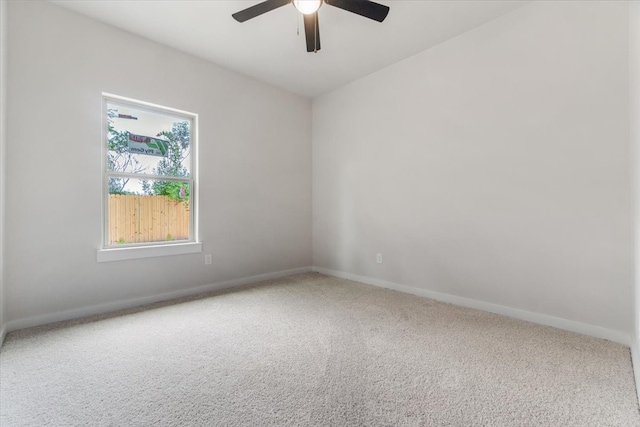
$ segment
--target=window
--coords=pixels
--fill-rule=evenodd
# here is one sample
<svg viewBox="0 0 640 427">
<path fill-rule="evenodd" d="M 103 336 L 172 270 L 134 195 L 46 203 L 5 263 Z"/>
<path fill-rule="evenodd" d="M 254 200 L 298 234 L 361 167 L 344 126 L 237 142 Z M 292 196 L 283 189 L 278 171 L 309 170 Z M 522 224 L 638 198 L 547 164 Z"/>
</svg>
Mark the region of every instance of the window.
<svg viewBox="0 0 640 427">
<path fill-rule="evenodd" d="M 103 249 L 98 252 L 98 261 L 105 261 L 181 253 L 201 252 L 201 245 L 197 243 L 195 180 L 195 156 L 197 115 L 185 112 L 103 93 L 105 134 L 103 151 L 104 181 Z"/>
</svg>

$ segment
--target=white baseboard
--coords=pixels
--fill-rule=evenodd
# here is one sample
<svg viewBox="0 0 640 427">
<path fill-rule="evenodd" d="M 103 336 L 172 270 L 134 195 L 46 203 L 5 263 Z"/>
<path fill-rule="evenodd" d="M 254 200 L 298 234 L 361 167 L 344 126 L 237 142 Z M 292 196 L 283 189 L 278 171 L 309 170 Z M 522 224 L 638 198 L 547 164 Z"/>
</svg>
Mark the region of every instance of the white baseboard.
<svg viewBox="0 0 640 427">
<path fill-rule="evenodd" d="M 637 394 L 639 404 L 640 402 L 640 355 L 639 338 L 635 335 L 630 346 L 631 351 L 631 355 L 632 363 L 635 379 L 636 392 Z"/>
<path fill-rule="evenodd" d="M 9 321 L 1 332 L 4 339 L 4 333 L 26 328 L 85 317 L 93 315 L 102 314 L 145 305 L 158 302 L 165 301 L 212 291 L 220 290 L 267 280 L 279 278 L 297 274 L 307 273 L 313 270 L 310 266 L 293 269 L 280 271 L 209 284 L 193 288 L 179 290 L 146 297 L 115 301 L 76 309 Z"/>
<path fill-rule="evenodd" d="M 313 267 L 313 271 L 323 274 L 360 282 L 432 299 L 439 301 L 498 314 L 543 325 L 578 333 L 619 343 L 631 347 L 631 336 L 627 333 L 556 317 L 476 300 L 395 283 L 368 277 L 317 267 Z"/>
</svg>

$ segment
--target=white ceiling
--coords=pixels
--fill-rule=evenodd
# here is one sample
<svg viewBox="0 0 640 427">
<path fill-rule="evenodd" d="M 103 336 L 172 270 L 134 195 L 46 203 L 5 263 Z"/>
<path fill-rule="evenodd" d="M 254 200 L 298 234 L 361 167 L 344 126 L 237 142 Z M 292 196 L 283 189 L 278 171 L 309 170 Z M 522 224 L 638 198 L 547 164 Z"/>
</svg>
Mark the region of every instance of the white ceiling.
<svg viewBox="0 0 640 427">
<path fill-rule="evenodd" d="M 319 12 L 321 50 L 317 53 L 307 53 L 301 16 L 292 5 L 288 5 L 243 23 L 236 22 L 230 14 L 260 2 L 241 0 L 95 0 L 88 1 L 66 0 L 49 0 L 55 4 L 210 61 L 241 73 L 305 96 L 315 97 L 438 44 L 522 6 L 530 1 L 498 0 L 439 1 L 429 0 L 377 0 L 390 7 L 390 13 L 382 24 L 331 6 L 323 5 Z"/>
</svg>

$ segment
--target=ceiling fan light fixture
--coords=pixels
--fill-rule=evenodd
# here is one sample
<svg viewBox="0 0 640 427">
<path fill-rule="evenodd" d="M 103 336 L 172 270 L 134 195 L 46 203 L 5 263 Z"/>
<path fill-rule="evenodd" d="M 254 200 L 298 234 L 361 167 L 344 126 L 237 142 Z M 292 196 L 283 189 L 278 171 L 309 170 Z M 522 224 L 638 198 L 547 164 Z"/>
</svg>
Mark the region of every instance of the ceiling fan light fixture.
<svg viewBox="0 0 640 427">
<path fill-rule="evenodd" d="M 305 37 L 307 52 L 317 52 L 320 48 L 320 40 L 318 10 L 325 2 L 329 5 L 364 17 L 379 22 L 384 21 L 388 14 L 390 9 L 389 7 L 375 2 L 371 0 L 265 0 L 259 3 L 235 13 L 231 15 L 237 22 L 244 22 L 283 6 L 291 4 L 303 15 Z"/>
<path fill-rule="evenodd" d="M 322 0 L 293 0 L 293 4 L 296 9 L 303 14 L 307 15 L 315 13 L 319 9 L 322 4 Z"/>
</svg>

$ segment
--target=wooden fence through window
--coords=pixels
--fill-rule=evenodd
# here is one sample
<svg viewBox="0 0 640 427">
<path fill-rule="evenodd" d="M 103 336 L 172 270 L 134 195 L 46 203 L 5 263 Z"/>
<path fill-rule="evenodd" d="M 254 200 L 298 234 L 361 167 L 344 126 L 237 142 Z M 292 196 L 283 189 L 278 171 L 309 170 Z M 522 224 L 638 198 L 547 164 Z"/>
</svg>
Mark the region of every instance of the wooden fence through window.
<svg viewBox="0 0 640 427">
<path fill-rule="evenodd" d="M 110 194 L 108 204 L 109 244 L 114 245 L 128 243 L 136 243 L 181 240 L 189 240 L 189 230 L 190 212 L 184 202 L 177 202 L 166 196 L 140 195 L 120 195 Z"/>
</svg>

